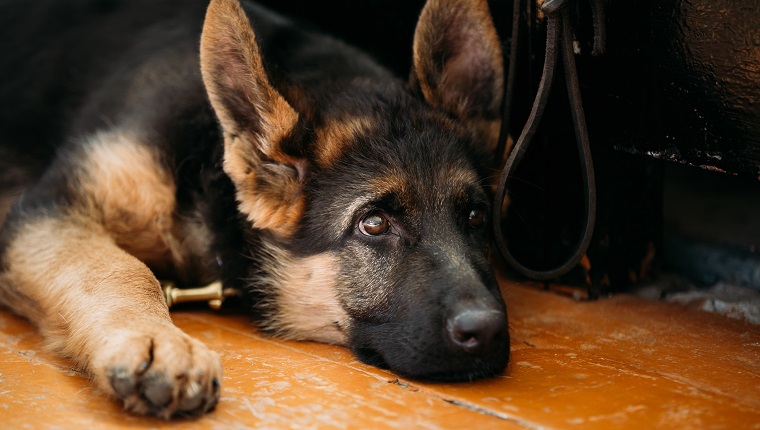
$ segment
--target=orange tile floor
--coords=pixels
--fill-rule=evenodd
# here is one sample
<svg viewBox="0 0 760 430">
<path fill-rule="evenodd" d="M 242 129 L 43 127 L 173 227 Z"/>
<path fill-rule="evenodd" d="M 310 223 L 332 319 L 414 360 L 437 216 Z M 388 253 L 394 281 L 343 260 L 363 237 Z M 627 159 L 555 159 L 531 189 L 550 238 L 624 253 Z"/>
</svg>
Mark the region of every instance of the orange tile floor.
<svg viewBox="0 0 760 430">
<path fill-rule="evenodd" d="M 531 286 L 508 283 L 503 287 L 508 304 L 514 356 L 507 372 L 498 378 L 470 383 L 446 384 L 423 383 L 397 378 L 393 374 L 358 363 L 346 349 L 322 344 L 287 342 L 260 336 L 244 316 L 219 314 L 209 310 L 180 310 L 173 313 L 176 324 L 220 352 L 224 365 L 223 394 L 215 412 L 194 421 L 164 421 L 126 415 L 118 404 L 101 396 L 78 371 L 42 350 L 40 337 L 31 325 L 5 311 L 0 311 L 0 428 L 165 428 L 174 427 L 208 429 L 283 428 L 379 428 L 524 429 L 551 428 L 574 429 L 674 428 L 760 429 L 760 327 L 668 303 L 643 301 L 623 294 L 592 302 L 579 302 Z"/>
</svg>

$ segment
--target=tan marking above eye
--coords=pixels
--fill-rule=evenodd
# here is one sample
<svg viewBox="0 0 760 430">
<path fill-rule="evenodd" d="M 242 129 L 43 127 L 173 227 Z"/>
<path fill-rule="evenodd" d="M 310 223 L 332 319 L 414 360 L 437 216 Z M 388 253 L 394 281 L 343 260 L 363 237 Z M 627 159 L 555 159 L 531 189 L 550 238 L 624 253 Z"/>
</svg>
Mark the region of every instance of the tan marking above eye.
<svg viewBox="0 0 760 430">
<path fill-rule="evenodd" d="M 339 159 L 346 147 L 352 144 L 363 135 L 370 134 L 375 127 L 373 119 L 369 117 L 353 117 L 336 120 L 331 122 L 326 126 L 317 130 L 317 137 L 320 142 L 319 149 L 316 155 L 317 163 L 321 166 L 328 166 L 332 165 Z"/>
</svg>

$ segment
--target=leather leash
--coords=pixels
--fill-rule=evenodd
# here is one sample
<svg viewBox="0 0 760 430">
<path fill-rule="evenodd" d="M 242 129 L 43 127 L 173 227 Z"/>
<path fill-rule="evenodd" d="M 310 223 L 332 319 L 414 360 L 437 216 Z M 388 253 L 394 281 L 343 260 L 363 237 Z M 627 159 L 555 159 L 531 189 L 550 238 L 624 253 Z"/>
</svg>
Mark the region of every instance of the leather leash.
<svg viewBox="0 0 760 430">
<path fill-rule="evenodd" d="M 542 75 L 530 115 L 515 145 L 504 164 L 498 184 L 493 211 L 493 227 L 496 244 L 503 257 L 517 272 L 531 279 L 545 281 L 555 279 L 573 269 L 586 253 L 594 230 L 596 210 L 596 190 L 593 165 L 574 56 L 573 37 L 568 7 L 569 0 L 547 0 L 542 4 L 541 9 L 547 17 L 547 32 L 545 57 Z M 555 268 L 544 270 L 531 269 L 518 262 L 511 253 L 503 237 L 501 211 L 506 193 L 506 184 L 520 162 L 532 141 L 544 112 L 553 84 L 559 50 L 561 49 L 566 83 L 578 150 L 581 161 L 581 170 L 585 191 L 585 222 L 582 235 L 572 256 Z M 521 0 L 514 0 L 509 72 L 504 102 L 502 126 L 498 154 L 502 154 L 506 145 L 513 94 L 520 23 Z M 590 0 L 594 23 L 594 40 L 593 55 L 601 55 L 605 50 L 604 0 Z"/>
</svg>

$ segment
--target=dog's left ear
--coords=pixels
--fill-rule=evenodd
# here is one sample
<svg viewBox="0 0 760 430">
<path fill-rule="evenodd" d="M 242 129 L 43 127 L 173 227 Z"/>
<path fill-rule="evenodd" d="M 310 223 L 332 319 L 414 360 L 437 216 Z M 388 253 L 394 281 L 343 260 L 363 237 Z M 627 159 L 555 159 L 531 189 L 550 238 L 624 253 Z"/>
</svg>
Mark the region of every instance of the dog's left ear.
<svg viewBox="0 0 760 430">
<path fill-rule="evenodd" d="M 430 105 L 439 108 L 479 129 L 488 141 L 488 146 L 496 147 L 503 94 L 504 69 L 501 47 L 486 0 L 428 0 L 422 12 L 415 32 L 413 48 L 413 72 L 411 78 L 412 88 L 419 90 Z"/>
<path fill-rule="evenodd" d="M 253 29 L 238 0 L 212 0 L 207 11 L 202 34 L 200 55 L 202 77 L 212 106 L 219 120 L 224 136 L 224 170 L 234 183 L 239 207 L 256 228 L 268 230 L 282 237 L 289 237 L 297 227 L 303 212 L 304 202 L 302 183 L 306 165 L 305 157 L 292 155 L 296 132 L 299 128 L 299 115 L 270 83 Z"/>
</svg>

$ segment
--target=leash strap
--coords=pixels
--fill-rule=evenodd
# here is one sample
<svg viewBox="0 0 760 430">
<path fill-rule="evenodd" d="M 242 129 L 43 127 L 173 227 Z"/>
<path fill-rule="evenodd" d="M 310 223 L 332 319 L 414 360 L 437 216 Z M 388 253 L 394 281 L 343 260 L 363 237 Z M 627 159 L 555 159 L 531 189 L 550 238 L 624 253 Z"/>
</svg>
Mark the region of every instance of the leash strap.
<svg viewBox="0 0 760 430">
<path fill-rule="evenodd" d="M 588 247 L 594 230 L 596 209 L 596 190 L 593 166 L 574 56 L 572 30 L 567 3 L 572 0 L 547 0 L 540 7 L 547 17 L 547 32 L 545 57 L 542 75 L 530 115 L 515 145 L 504 164 L 498 184 L 493 211 L 493 227 L 496 244 L 504 259 L 518 272 L 531 279 L 545 281 L 557 278 L 574 268 L 585 254 Z M 502 207 L 506 193 L 506 184 L 523 157 L 533 139 L 545 109 L 553 84 L 559 50 L 561 50 L 566 81 L 577 146 L 581 161 L 581 169 L 585 192 L 585 221 L 583 233 L 572 256 L 557 267 L 547 270 L 533 270 L 518 262 L 511 253 L 504 239 L 501 223 Z M 514 0 L 512 35 L 509 72 L 504 103 L 503 118 L 498 154 L 502 154 L 506 145 L 510 113 L 514 88 L 515 67 L 520 23 L 521 0 Z M 600 55 L 605 51 L 604 8 L 603 0 L 590 0 L 594 19 L 594 42 L 593 55 Z"/>
</svg>

